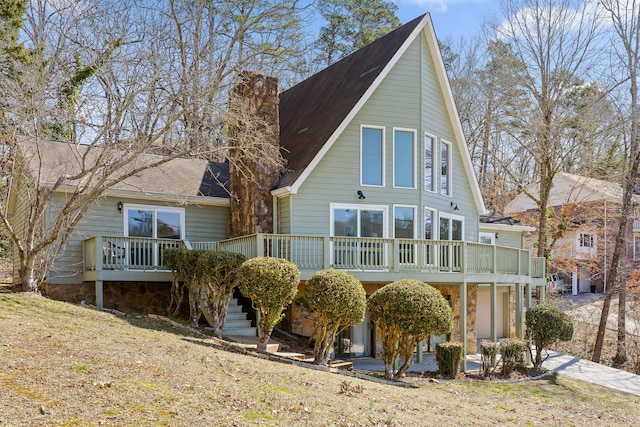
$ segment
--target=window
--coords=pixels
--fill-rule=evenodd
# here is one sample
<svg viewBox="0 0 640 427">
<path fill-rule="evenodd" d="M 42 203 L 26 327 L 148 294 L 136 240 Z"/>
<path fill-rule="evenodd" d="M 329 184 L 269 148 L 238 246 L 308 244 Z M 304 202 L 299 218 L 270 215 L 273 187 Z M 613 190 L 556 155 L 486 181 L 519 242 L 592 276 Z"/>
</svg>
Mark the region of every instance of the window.
<svg viewBox="0 0 640 427">
<path fill-rule="evenodd" d="M 394 187 L 411 188 L 415 188 L 415 131 L 411 130 L 404 130 L 394 129 Z"/>
<path fill-rule="evenodd" d="M 460 216 L 450 215 L 441 213 L 439 220 L 439 237 L 441 241 L 460 241 L 464 240 L 464 218 Z M 462 265 L 462 249 L 460 244 L 449 242 L 451 243 L 441 244 L 440 253 L 440 267 L 442 271 L 461 271 Z"/>
<path fill-rule="evenodd" d="M 491 245 L 495 244 L 495 239 L 496 233 L 483 232 L 479 232 L 479 243 L 484 244 L 491 244 Z"/>
<path fill-rule="evenodd" d="M 363 127 L 361 129 L 361 185 L 384 186 L 384 128 Z"/>
<path fill-rule="evenodd" d="M 429 208 L 425 208 L 424 213 L 424 240 L 432 240 L 436 239 L 435 232 L 434 223 L 436 216 L 436 211 Z M 436 249 L 435 244 L 431 243 L 424 243 L 424 250 L 425 264 L 430 265 L 434 265 L 436 262 Z"/>
<path fill-rule="evenodd" d="M 579 243 L 579 247 L 584 248 L 591 249 L 589 248 L 594 248 L 594 235 L 589 233 L 579 233 L 578 239 Z"/>
<path fill-rule="evenodd" d="M 146 270 L 152 267 L 156 268 L 163 265 L 163 249 L 169 247 L 178 247 L 181 242 L 159 241 L 152 239 L 162 239 L 181 240 L 185 238 L 185 208 L 156 207 L 158 206 L 124 204 L 123 209 L 125 237 L 137 237 L 145 239 L 127 239 L 125 245 L 121 248 L 124 253 L 124 262 L 127 268 Z"/>
<path fill-rule="evenodd" d="M 355 207 L 336 204 L 331 206 L 331 234 L 335 237 L 332 241 L 332 266 L 336 268 L 359 269 L 376 269 L 386 264 L 386 257 L 383 241 L 356 239 L 363 237 L 386 237 L 386 220 L 388 211 L 386 206 L 359 206 Z"/>
<path fill-rule="evenodd" d="M 125 235 L 131 237 L 142 237 L 172 239 L 184 239 L 184 208 L 171 208 L 124 204 L 125 230 Z"/>
<path fill-rule="evenodd" d="M 435 181 L 434 164 L 435 160 L 434 156 L 436 151 L 435 144 L 436 138 L 430 135 L 425 134 L 424 143 L 425 147 L 424 180 L 425 190 L 430 191 L 436 191 L 435 185 Z"/>
<path fill-rule="evenodd" d="M 415 239 L 415 207 L 409 206 L 394 206 L 394 237 L 398 239 Z M 399 255 L 400 263 L 407 264 L 414 264 L 415 243 L 401 242 L 399 244 Z"/>
<path fill-rule="evenodd" d="M 634 259 L 636 260 L 640 259 L 640 234 L 638 233 L 634 233 Z"/>
<path fill-rule="evenodd" d="M 447 142 L 441 140 L 440 147 L 440 193 L 443 195 L 451 195 L 451 145 Z"/>
</svg>

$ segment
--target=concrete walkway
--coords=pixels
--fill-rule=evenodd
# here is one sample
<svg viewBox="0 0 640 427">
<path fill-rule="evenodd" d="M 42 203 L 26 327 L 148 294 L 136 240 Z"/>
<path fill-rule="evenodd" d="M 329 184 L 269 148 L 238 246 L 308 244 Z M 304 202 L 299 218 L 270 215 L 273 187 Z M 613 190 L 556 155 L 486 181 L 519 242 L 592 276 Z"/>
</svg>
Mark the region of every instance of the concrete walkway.
<svg viewBox="0 0 640 427">
<path fill-rule="evenodd" d="M 628 372 L 560 353 L 549 351 L 549 358 L 543 362 L 543 367 L 560 375 L 564 375 L 620 391 L 640 396 L 640 376 Z"/>
</svg>

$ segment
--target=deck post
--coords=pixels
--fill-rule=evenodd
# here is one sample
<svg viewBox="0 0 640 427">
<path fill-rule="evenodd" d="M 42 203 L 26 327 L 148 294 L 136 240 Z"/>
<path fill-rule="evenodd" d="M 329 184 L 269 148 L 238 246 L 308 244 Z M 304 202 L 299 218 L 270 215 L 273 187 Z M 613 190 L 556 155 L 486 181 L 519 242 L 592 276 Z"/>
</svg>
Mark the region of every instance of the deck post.
<svg viewBox="0 0 640 427">
<path fill-rule="evenodd" d="M 543 304 L 546 302 L 546 287 L 544 286 L 538 286 L 540 297 L 539 301 L 542 305 Z"/>
<path fill-rule="evenodd" d="M 493 282 L 490 286 L 490 311 L 491 319 L 490 326 L 491 340 L 496 343 L 497 340 L 497 327 L 496 323 L 497 303 L 497 283 Z"/>
<path fill-rule="evenodd" d="M 97 308 L 103 308 L 104 303 L 103 300 L 103 281 L 101 280 L 96 280 L 95 283 L 96 303 Z"/>
<path fill-rule="evenodd" d="M 524 303 L 523 298 L 523 286 L 520 282 L 515 284 L 516 300 L 516 337 L 519 339 L 523 339 L 523 330 L 522 326 L 523 318 L 523 307 Z"/>
<path fill-rule="evenodd" d="M 264 235 L 261 233 L 257 233 L 256 236 L 256 255 L 257 257 L 261 257 L 265 256 L 264 245 Z"/>
<path fill-rule="evenodd" d="M 331 244 L 330 239 L 328 236 L 324 236 L 323 239 L 323 268 L 328 270 L 331 266 L 331 259 L 330 246 Z"/>
<path fill-rule="evenodd" d="M 526 308 L 531 308 L 532 306 L 532 298 L 531 294 L 532 288 L 530 283 L 527 283 L 525 286 L 526 302 Z"/>
<path fill-rule="evenodd" d="M 463 356 L 462 371 L 466 371 L 467 367 L 466 359 L 467 351 L 467 282 L 460 283 L 460 326 L 459 324 L 460 332 L 460 336 L 463 347 Z"/>
</svg>

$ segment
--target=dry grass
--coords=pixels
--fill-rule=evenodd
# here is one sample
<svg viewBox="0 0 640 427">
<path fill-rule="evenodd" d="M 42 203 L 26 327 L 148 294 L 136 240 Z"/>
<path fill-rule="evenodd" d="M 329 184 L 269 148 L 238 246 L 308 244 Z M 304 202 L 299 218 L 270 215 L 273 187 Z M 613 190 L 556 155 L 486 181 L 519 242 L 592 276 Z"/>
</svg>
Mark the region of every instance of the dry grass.
<svg viewBox="0 0 640 427">
<path fill-rule="evenodd" d="M 273 362 L 223 350 L 216 342 L 145 318 L 121 317 L 25 294 L 0 293 L 0 426 L 153 425 L 192 426 L 404 426 L 427 425 L 449 426 L 470 425 L 636 425 L 640 415 L 640 398 L 620 393 L 564 377 L 518 383 L 491 383 L 466 380 L 432 383 L 416 389 L 397 387 Z"/>
</svg>

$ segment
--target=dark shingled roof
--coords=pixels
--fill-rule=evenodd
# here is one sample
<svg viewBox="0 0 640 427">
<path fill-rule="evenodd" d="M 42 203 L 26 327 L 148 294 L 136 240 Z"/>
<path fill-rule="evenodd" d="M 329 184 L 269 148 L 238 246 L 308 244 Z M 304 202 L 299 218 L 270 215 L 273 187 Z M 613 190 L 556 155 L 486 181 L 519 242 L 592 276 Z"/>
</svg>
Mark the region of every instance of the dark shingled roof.
<svg viewBox="0 0 640 427">
<path fill-rule="evenodd" d="M 487 224 L 514 225 L 521 225 L 521 222 L 515 219 L 500 212 L 492 211 L 485 215 L 481 215 L 479 219 L 480 223 Z"/>
<path fill-rule="evenodd" d="M 280 145 L 286 150 L 283 155 L 288 161 L 287 165 L 289 172 L 282 178 L 281 187 L 292 185 L 311 162 L 338 127 L 352 110 L 421 21 L 424 14 L 316 74 L 286 91 L 280 95 Z"/>
</svg>

